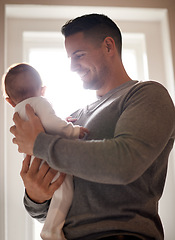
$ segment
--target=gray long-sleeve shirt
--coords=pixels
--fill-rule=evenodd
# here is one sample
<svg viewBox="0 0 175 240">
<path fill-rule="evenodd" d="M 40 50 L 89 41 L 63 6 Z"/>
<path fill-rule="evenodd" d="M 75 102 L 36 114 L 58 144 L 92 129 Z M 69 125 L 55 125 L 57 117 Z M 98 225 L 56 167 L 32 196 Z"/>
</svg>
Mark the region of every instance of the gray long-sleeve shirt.
<svg viewBox="0 0 175 240">
<path fill-rule="evenodd" d="M 65 222 L 64 231 L 67 239 L 75 239 L 92 240 L 102 236 L 107 236 L 113 234 L 129 234 L 147 239 L 163 240 L 163 231 L 160 219 L 158 215 L 158 203 L 163 191 L 166 175 L 169 154 L 172 148 L 175 136 L 175 111 L 174 106 L 165 88 L 158 83 L 154 82 L 144 82 L 130 81 L 117 88 L 112 90 L 98 100 L 94 103 L 74 113 L 73 117 L 77 118 L 76 124 L 80 124 L 89 129 L 90 133 L 87 137 L 86 141 L 63 139 L 42 133 L 37 137 L 34 147 L 34 155 L 46 160 L 50 166 L 66 173 L 74 175 L 74 195 L 73 202 Z M 37 204 L 31 201 L 26 194 L 25 199 L 25 204 L 26 208 L 32 216 L 40 220 L 45 217 L 49 203 Z"/>
</svg>

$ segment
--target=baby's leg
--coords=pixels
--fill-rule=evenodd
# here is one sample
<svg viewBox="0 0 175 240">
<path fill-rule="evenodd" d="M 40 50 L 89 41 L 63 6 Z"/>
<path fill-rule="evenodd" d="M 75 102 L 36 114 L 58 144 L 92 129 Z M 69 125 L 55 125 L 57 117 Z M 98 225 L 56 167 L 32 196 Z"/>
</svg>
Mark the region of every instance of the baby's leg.
<svg viewBox="0 0 175 240">
<path fill-rule="evenodd" d="M 53 179 L 52 182 L 56 181 L 59 177 L 60 175 L 60 173 L 58 172 Z"/>
<path fill-rule="evenodd" d="M 68 212 L 72 202 L 73 196 L 73 181 L 72 176 L 68 175 L 66 175 L 66 177 L 63 183 L 60 187 L 60 188 L 56 190 L 52 198 L 51 202 L 46 219 L 41 234 L 42 239 L 47 240 L 61 240 L 65 239 L 62 229 Z"/>
</svg>

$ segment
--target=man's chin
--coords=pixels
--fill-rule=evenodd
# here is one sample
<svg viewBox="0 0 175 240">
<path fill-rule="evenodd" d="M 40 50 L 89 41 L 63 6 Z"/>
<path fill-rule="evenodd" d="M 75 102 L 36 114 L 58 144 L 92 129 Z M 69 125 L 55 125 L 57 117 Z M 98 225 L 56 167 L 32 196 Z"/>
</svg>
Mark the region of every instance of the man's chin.
<svg viewBox="0 0 175 240">
<path fill-rule="evenodd" d="M 83 84 L 83 88 L 85 89 L 89 89 L 91 88 L 87 85 L 89 84 Z"/>
<path fill-rule="evenodd" d="M 84 89 L 93 90 L 97 90 L 97 88 L 93 85 L 89 83 L 85 82 L 83 82 L 83 87 Z"/>
</svg>

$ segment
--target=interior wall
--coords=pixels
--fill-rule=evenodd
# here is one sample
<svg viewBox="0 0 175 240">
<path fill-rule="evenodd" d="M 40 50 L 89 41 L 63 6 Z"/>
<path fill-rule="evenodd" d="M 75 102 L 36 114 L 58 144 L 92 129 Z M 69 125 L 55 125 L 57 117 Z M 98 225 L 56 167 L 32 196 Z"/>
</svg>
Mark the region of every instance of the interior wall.
<svg viewBox="0 0 175 240">
<path fill-rule="evenodd" d="M 3 97 L 0 91 L 0 126 L 2 126 L 3 127 L 0 135 L 0 193 L 1 191 L 0 198 L 0 239 L 4 239 L 5 231 L 5 220 L 4 222 L 5 216 L 5 208 L 2 206 L 5 206 L 4 195 L 5 186 L 4 177 L 4 160 L 3 162 L 5 152 L 4 149 L 4 131 L 5 127 L 4 118 L 4 106 Z M 4 20 L 5 18 L 4 5 L 0 3 L 0 32 L 1 30 L 0 39 L 0 73 L 1 77 L 4 70 L 4 55 L 5 57 L 4 50 L 4 45 L 5 43 L 4 38 L 4 34 L 2 34 L 5 30 L 5 25 Z"/>
</svg>

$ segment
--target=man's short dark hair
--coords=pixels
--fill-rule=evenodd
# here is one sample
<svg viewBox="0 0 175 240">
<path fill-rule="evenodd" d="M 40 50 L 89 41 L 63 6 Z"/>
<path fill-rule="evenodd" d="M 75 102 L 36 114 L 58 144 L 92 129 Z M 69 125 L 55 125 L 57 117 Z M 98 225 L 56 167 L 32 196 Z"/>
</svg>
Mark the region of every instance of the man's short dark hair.
<svg viewBox="0 0 175 240">
<path fill-rule="evenodd" d="M 117 25 L 108 17 L 106 15 L 100 14 L 87 14 L 89 15 L 84 15 L 68 21 L 62 28 L 61 31 L 64 36 L 67 37 L 76 33 L 81 32 L 86 36 L 84 37 L 90 37 L 101 42 L 107 37 L 112 37 L 114 40 L 119 53 L 121 56 L 122 41 L 121 32 Z"/>
</svg>

